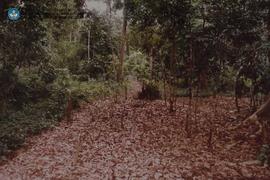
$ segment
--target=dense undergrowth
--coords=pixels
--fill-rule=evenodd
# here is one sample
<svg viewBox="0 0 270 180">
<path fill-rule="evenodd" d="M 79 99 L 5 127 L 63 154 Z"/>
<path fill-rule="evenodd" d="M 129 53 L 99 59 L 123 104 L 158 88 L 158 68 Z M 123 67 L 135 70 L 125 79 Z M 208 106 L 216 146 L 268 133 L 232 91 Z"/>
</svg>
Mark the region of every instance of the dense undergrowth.
<svg viewBox="0 0 270 180">
<path fill-rule="evenodd" d="M 62 73 L 57 74 L 57 78 L 51 83 L 45 84 L 41 77 L 32 75 L 28 76 L 27 74 L 23 73 L 19 79 L 12 92 L 9 92 L 17 95 L 6 105 L 5 113 L 2 113 L 0 117 L 0 160 L 5 160 L 4 156 L 9 154 L 23 145 L 28 136 L 39 134 L 43 130 L 56 126 L 64 116 L 69 96 L 71 97 L 73 108 L 78 108 L 81 101 L 92 101 L 98 98 L 103 98 L 117 92 L 115 83 L 111 81 L 105 81 L 91 80 L 83 82 L 78 81 L 76 77 L 72 77 L 67 74 L 63 75 Z"/>
</svg>

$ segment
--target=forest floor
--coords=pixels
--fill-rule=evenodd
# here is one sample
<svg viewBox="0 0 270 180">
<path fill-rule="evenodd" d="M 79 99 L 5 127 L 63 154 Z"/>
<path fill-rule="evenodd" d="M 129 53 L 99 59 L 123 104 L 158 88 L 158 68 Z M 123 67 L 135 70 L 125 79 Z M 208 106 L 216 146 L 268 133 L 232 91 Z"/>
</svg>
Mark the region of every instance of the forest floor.
<svg viewBox="0 0 270 180">
<path fill-rule="evenodd" d="M 242 179 L 270 179 L 270 171 L 267 167 L 261 166 L 255 161 L 259 146 L 256 139 L 249 138 L 249 134 L 253 132 L 255 128 L 245 127 L 234 129 L 240 122 L 239 118 L 236 114 L 232 98 L 224 97 L 219 97 L 217 108 L 218 113 L 214 114 L 211 98 L 199 99 L 196 119 L 193 114 L 191 137 L 187 138 L 185 128 L 186 114 L 189 109 L 187 98 L 178 98 L 176 113 L 169 113 L 164 101 L 146 101 L 131 99 L 116 102 L 111 99 L 86 104 L 79 110 L 73 114 L 73 121 L 70 125 L 63 121 L 58 127 L 45 132 L 41 135 L 30 138 L 26 147 L 16 151 L 16 157 L 0 167 L 0 180 L 31 179 L 59 179 L 63 180 L 92 179 L 96 180 L 117 179 Z M 209 149 L 210 126 L 212 129 L 212 148 Z"/>
</svg>

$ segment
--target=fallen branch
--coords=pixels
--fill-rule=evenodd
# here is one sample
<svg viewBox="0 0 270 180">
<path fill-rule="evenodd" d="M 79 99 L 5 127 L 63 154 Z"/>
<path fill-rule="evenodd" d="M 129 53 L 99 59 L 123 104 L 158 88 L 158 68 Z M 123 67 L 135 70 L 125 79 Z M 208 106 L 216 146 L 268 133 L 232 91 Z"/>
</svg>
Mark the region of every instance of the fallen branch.
<svg viewBox="0 0 270 180">
<path fill-rule="evenodd" d="M 258 136 L 262 134 L 263 132 L 263 126 L 261 120 L 264 117 L 268 116 L 270 112 L 270 97 L 267 102 L 260 107 L 257 111 L 250 116 L 237 126 L 233 129 L 238 129 L 240 126 L 247 125 L 247 123 L 253 122 L 254 123 L 259 127 L 259 130 L 252 136 Z"/>
</svg>

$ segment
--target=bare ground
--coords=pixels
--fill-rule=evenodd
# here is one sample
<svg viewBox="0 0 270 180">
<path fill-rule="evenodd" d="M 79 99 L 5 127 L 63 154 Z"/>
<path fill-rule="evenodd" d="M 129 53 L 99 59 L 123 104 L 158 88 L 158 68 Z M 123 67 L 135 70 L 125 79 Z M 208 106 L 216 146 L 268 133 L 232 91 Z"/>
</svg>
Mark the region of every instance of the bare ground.
<svg viewBox="0 0 270 180">
<path fill-rule="evenodd" d="M 118 102 L 111 100 L 99 101 L 86 105 L 73 115 L 73 124 L 63 123 L 59 126 L 29 140 L 27 147 L 18 151 L 17 156 L 6 164 L 0 167 L 0 180 L 11 180 L 20 179 L 24 180 L 47 179 L 71 180 L 82 179 L 88 180 L 125 179 L 270 179 L 270 172 L 268 168 L 261 166 L 255 161 L 259 146 L 256 139 L 249 138 L 249 134 L 253 132 L 255 128 L 245 127 L 233 130 L 240 122 L 234 111 L 233 99 L 220 97 L 217 107 L 218 114 L 214 114 L 210 99 L 200 99 L 197 117 L 193 113 L 191 122 L 192 126 L 191 137 L 188 138 L 185 130 L 186 114 L 188 110 L 187 99 L 183 98 L 177 100 L 177 111 L 171 114 L 163 101 L 150 102 L 137 100 L 130 100 Z M 210 126 L 213 130 L 212 148 L 209 149 Z"/>
</svg>

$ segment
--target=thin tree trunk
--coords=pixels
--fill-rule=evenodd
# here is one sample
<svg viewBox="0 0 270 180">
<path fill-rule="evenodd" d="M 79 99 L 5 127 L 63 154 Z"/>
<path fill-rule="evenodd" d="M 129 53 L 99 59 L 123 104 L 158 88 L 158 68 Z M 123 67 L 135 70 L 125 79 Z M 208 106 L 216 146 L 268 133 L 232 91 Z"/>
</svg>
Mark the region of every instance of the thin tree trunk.
<svg viewBox="0 0 270 180">
<path fill-rule="evenodd" d="M 170 112 L 174 112 L 175 93 L 174 87 L 175 81 L 175 72 L 176 56 L 176 44 L 175 39 L 173 39 L 171 52 L 170 69 L 170 79 L 169 92 L 170 90 L 169 98 L 169 102 L 170 106 L 169 110 Z"/>
<path fill-rule="evenodd" d="M 268 42 L 270 42 L 270 10 L 268 7 L 268 11 L 267 24 L 267 28 L 268 32 L 267 30 L 268 35 L 266 36 L 268 36 L 267 39 L 268 37 Z M 268 60 L 270 63 L 270 49 L 268 49 Z"/>
<path fill-rule="evenodd" d="M 88 56 L 88 60 L 90 60 L 90 43 L 91 33 L 89 28 L 88 33 L 88 40 L 87 44 Z"/>
<path fill-rule="evenodd" d="M 167 105 L 167 89 L 166 91 L 167 87 L 166 89 L 166 82 L 167 78 L 166 75 L 165 68 L 164 66 L 164 70 L 163 81 L 163 91 L 164 95 L 165 105 Z"/>
<path fill-rule="evenodd" d="M 125 58 L 126 48 L 126 42 L 127 26 L 127 14 L 126 5 L 126 1 L 124 0 L 123 15 L 123 19 L 122 34 L 121 47 L 120 47 L 119 66 L 117 78 L 117 81 L 120 82 L 123 80 L 123 67 Z"/>
<path fill-rule="evenodd" d="M 151 47 L 149 59 L 150 73 L 151 80 L 153 77 L 153 55 L 154 51 L 153 47 Z"/>
<path fill-rule="evenodd" d="M 240 112 L 239 99 L 239 97 L 241 89 L 239 86 L 240 86 L 239 84 L 241 75 L 243 68 L 243 66 L 241 66 L 238 71 L 236 76 L 235 85 L 235 103 L 237 110 L 238 114 Z"/>
<path fill-rule="evenodd" d="M 198 89 L 200 89 L 198 85 L 197 87 L 196 91 L 196 95 L 194 107 L 194 121 L 195 127 L 194 128 L 197 132 L 198 126 L 197 122 L 198 120 L 197 115 L 198 113 L 199 99 L 200 98 L 199 95 L 200 90 Z"/>
<path fill-rule="evenodd" d="M 191 124 L 192 116 L 191 118 L 192 107 L 193 91 L 193 84 L 192 80 L 193 70 L 193 49 L 192 40 L 190 40 L 190 50 L 189 67 L 189 89 L 188 87 L 189 91 L 189 99 L 187 115 L 186 120 L 186 127 L 187 137 L 191 138 L 191 127 L 190 127 L 192 123 Z"/>
</svg>

